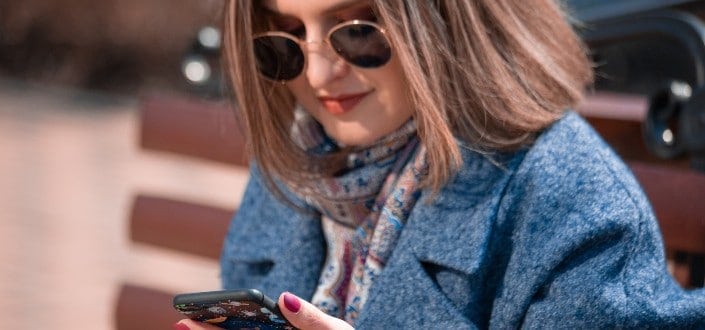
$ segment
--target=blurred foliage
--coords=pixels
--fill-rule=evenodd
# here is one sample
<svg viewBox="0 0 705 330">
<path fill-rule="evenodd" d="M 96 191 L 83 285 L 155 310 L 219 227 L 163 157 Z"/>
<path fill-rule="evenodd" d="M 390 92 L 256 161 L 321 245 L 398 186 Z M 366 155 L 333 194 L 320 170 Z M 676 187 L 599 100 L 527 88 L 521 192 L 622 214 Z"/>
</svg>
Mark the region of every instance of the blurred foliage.
<svg viewBox="0 0 705 330">
<path fill-rule="evenodd" d="M 66 84 L 83 88 L 133 92 L 147 86 L 184 87 L 180 73 L 181 59 L 190 47 L 199 28 L 205 25 L 220 24 L 221 0 L 0 0 L 0 75 L 55 84 Z"/>
</svg>

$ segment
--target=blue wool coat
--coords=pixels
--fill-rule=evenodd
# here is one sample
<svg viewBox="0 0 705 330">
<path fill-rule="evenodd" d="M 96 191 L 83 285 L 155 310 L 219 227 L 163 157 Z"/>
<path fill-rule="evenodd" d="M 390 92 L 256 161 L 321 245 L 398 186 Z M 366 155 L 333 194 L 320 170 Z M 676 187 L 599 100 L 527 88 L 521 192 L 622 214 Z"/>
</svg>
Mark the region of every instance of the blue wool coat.
<svg viewBox="0 0 705 330">
<path fill-rule="evenodd" d="M 431 193 L 425 191 L 413 210 L 385 269 L 370 289 L 368 301 L 354 326 L 361 328 L 446 328 L 459 329 L 482 328 L 662 328 L 705 327 L 705 292 L 701 290 L 688 292 L 682 291 L 667 273 L 659 228 L 645 195 L 627 168 L 613 152 L 577 114 L 570 112 L 542 134 L 531 148 L 490 158 L 463 147 L 464 166 L 434 199 L 424 199 Z M 248 187 L 227 236 L 222 257 L 222 280 L 225 288 L 256 288 L 275 298 L 283 291 L 290 291 L 308 300 L 314 292 L 325 256 L 325 242 L 318 217 L 301 213 L 276 199 L 265 187 L 258 169 L 253 166 Z"/>
</svg>

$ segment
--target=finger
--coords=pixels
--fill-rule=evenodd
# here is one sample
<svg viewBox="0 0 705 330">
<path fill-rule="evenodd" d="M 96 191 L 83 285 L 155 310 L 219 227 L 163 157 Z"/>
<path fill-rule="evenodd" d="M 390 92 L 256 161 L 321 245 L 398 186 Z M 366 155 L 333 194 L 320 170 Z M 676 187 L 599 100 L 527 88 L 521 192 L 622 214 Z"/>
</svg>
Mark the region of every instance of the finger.
<svg viewBox="0 0 705 330">
<path fill-rule="evenodd" d="M 313 305 L 302 299 L 288 292 L 284 292 L 279 298 L 278 303 L 280 309 L 285 318 L 293 325 L 297 328 L 304 330 L 311 329 L 353 329 L 351 325 L 340 319 L 335 318 L 323 312 Z"/>
<path fill-rule="evenodd" d="M 173 325 L 173 329 L 176 330 L 215 330 L 222 329 L 212 325 L 205 323 L 198 322 L 190 319 L 184 319 Z"/>
</svg>

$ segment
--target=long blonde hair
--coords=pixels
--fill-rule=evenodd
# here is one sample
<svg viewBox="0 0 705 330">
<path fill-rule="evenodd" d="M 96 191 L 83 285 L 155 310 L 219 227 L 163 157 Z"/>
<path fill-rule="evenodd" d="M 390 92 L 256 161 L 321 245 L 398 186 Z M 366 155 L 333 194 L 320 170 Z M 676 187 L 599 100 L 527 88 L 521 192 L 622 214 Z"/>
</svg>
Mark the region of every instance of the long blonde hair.
<svg viewBox="0 0 705 330">
<path fill-rule="evenodd" d="M 592 81 L 592 69 L 583 45 L 573 31 L 556 0 L 380 0 L 371 2 L 372 9 L 383 26 L 402 65 L 415 113 L 419 138 L 426 147 L 429 171 L 425 184 L 437 191 L 463 163 L 456 138 L 479 152 L 510 151 L 531 143 L 537 134 L 560 117 L 564 111 L 579 102 L 585 89 Z M 341 154 L 316 157 L 307 154 L 291 140 L 290 131 L 294 114 L 295 100 L 283 85 L 263 80 L 256 70 L 251 39 L 252 35 L 267 28 L 258 0 L 227 0 L 225 9 L 224 40 L 227 72 L 241 112 L 251 153 L 271 187 L 275 188 L 273 176 L 295 186 L 302 186 L 318 177 L 332 175 L 340 169 Z"/>
</svg>

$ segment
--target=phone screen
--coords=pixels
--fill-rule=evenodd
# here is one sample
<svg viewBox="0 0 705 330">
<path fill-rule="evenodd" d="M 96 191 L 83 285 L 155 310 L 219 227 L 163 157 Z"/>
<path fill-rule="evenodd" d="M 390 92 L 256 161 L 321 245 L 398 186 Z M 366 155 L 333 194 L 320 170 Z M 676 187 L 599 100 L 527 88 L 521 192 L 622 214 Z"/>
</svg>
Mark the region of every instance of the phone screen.
<svg viewBox="0 0 705 330">
<path fill-rule="evenodd" d="M 230 290 L 181 294 L 176 296 L 173 303 L 174 308 L 189 318 L 197 321 L 210 323 L 226 329 L 296 329 L 282 317 L 275 302 L 258 291 L 250 289 L 251 290 Z"/>
</svg>

